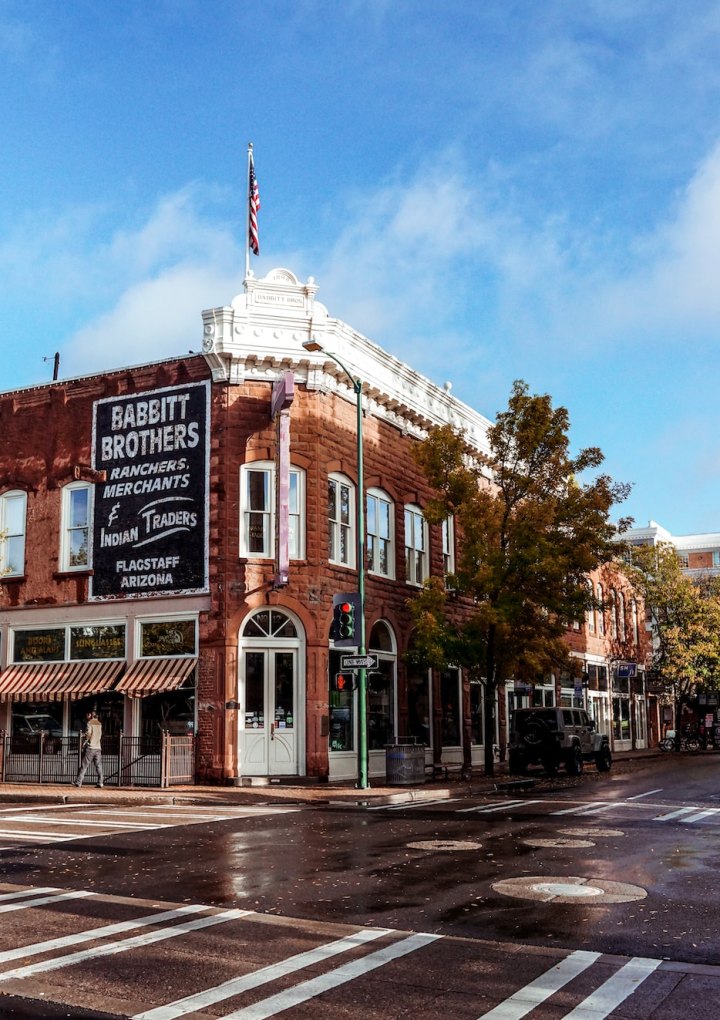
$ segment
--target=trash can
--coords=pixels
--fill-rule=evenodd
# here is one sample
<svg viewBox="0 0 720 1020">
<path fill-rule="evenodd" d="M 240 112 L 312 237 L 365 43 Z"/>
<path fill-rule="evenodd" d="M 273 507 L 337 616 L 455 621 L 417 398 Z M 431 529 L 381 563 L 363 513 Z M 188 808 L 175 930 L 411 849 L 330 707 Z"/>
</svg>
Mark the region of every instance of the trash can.
<svg viewBox="0 0 720 1020">
<path fill-rule="evenodd" d="M 388 786 L 403 786 L 421 784 L 425 782 L 425 749 L 424 745 L 413 743 L 386 744 L 386 781 Z"/>
</svg>

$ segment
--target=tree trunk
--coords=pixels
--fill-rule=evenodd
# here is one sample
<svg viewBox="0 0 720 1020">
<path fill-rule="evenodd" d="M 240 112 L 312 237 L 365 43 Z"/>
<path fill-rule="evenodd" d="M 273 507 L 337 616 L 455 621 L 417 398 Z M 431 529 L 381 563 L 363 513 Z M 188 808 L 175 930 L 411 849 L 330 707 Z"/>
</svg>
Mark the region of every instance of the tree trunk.
<svg viewBox="0 0 720 1020">
<path fill-rule="evenodd" d="M 494 777 L 495 706 L 496 683 L 495 676 L 495 627 L 492 623 L 488 628 L 485 663 L 486 673 L 483 696 L 484 736 L 484 754 L 485 776 Z"/>
</svg>

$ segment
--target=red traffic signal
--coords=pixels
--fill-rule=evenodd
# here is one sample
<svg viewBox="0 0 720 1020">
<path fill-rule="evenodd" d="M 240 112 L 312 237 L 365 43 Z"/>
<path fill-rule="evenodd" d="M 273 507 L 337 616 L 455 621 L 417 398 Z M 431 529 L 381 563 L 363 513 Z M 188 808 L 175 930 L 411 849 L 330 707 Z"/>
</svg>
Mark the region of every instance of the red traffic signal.
<svg viewBox="0 0 720 1020">
<path fill-rule="evenodd" d="M 332 637 L 336 645 L 348 647 L 357 645 L 359 638 L 360 602 L 359 593 L 346 593 L 333 596 L 333 612 Z"/>
<path fill-rule="evenodd" d="M 331 680 L 332 689 L 340 693 L 352 691 L 354 690 L 354 678 L 353 674 L 339 672 L 332 675 Z"/>
</svg>

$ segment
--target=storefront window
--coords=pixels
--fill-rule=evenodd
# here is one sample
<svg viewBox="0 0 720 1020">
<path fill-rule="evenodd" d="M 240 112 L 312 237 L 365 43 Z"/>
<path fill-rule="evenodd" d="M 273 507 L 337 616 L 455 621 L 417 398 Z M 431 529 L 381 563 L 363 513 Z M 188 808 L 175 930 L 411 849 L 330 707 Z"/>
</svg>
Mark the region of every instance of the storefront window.
<svg viewBox="0 0 720 1020">
<path fill-rule="evenodd" d="M 388 743 L 395 741 L 395 658 L 393 637 L 386 623 L 380 621 L 373 626 L 368 647 L 371 652 L 378 655 L 379 666 L 368 674 L 368 746 L 370 750 L 383 750 Z"/>
<path fill-rule="evenodd" d="M 461 742 L 460 735 L 460 673 L 456 667 L 442 672 L 440 676 L 442 707 L 442 743 L 444 747 L 459 746 Z"/>
<path fill-rule="evenodd" d="M 480 745 L 484 743 L 483 706 L 484 685 L 478 680 L 471 680 L 470 687 L 471 734 L 471 740 L 472 744 Z"/>
<path fill-rule="evenodd" d="M 113 625 L 109 626 L 70 627 L 70 660 L 99 659 L 118 659 L 125 658 L 125 637 L 126 629 L 124 625 Z"/>
<path fill-rule="evenodd" d="M 153 622 L 146 621 L 141 623 L 141 649 L 140 653 L 142 657 L 163 656 L 188 656 L 196 654 L 196 626 L 194 618 L 189 620 L 180 620 Z"/>
<path fill-rule="evenodd" d="M 329 691 L 329 751 L 354 751 L 353 721 L 353 691 Z M 329 676 L 341 671 L 341 657 L 342 651 L 332 649 L 329 653 Z"/>
<path fill-rule="evenodd" d="M 408 735 L 427 747 L 431 747 L 430 700 L 430 689 L 429 672 L 425 671 L 411 672 L 408 678 Z"/>
<path fill-rule="evenodd" d="M 141 727 L 140 732 L 143 737 L 158 737 L 164 732 L 174 735 L 193 735 L 195 728 L 195 692 L 193 687 L 146 696 L 140 700 L 141 714 Z"/>
<path fill-rule="evenodd" d="M 615 740 L 630 740 L 631 736 L 630 727 L 630 703 L 628 698 L 613 697 L 613 736 Z"/>
<path fill-rule="evenodd" d="M 65 627 L 61 628 L 49 628 L 34 630 L 19 630 L 14 632 L 14 640 L 13 661 L 18 663 L 37 661 L 61 661 L 65 659 Z"/>
</svg>

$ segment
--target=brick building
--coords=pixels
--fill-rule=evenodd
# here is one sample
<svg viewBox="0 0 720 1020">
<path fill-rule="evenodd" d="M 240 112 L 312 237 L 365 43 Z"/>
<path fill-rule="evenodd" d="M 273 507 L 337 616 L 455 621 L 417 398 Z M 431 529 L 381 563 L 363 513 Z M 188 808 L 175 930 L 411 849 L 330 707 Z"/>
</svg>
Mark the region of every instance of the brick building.
<svg viewBox="0 0 720 1020">
<path fill-rule="evenodd" d="M 18 741 L 43 728 L 55 752 L 44 777 L 67 782 L 74 776 L 79 723 L 88 707 L 97 707 L 103 721 L 109 758 L 105 772 L 123 782 L 155 781 L 137 763 L 160 755 L 157 735 L 196 736 L 194 775 L 205 781 L 238 782 L 294 776 L 352 780 L 358 768 L 356 700 L 351 692 L 329 690 L 329 678 L 340 670 L 340 653 L 330 637 L 333 595 L 357 589 L 358 401 L 353 379 L 361 380 L 366 534 L 366 645 L 379 662 L 369 677 L 367 728 L 370 778 L 385 776 L 385 745 L 409 736 L 425 744 L 427 761 L 461 762 L 463 733 L 476 763 L 484 760 L 481 687 L 466 683 L 457 668 L 434 674 L 410 670 L 403 657 L 412 640 L 407 600 L 428 575 L 452 572 L 455 552 L 453 522 L 431 528 L 422 515 L 429 490 L 410 452 L 431 426 L 448 422 L 463 428 L 478 452 L 486 453 L 488 420 L 354 331 L 317 301 L 314 281 L 303 284 L 287 270 L 276 270 L 260 281 L 251 276 L 232 305 L 204 311 L 202 354 L 14 391 L 0 396 L 0 701 L 0 727 Z M 559 677 L 530 691 L 508 690 L 498 707 L 497 744 L 504 747 L 508 711 L 529 699 L 588 699 L 601 727 L 611 733 L 617 715 L 617 741 L 630 740 L 630 720 L 645 718 L 630 689 L 615 692 L 608 662 L 630 654 L 628 631 L 637 639 L 632 603 L 620 594 L 628 623 L 585 623 L 567 637 L 584 666 L 585 688 Z M 4 768 L 31 769 L 6 741 Z"/>
</svg>

